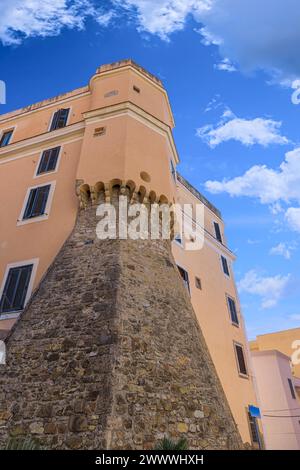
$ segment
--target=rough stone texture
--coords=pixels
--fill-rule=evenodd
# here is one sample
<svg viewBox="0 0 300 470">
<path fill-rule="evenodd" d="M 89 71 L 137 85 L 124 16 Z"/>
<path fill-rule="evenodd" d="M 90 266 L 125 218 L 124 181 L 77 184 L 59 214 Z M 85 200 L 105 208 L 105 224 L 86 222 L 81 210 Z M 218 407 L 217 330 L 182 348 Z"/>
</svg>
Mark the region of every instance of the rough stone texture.
<svg viewBox="0 0 300 470">
<path fill-rule="evenodd" d="M 0 445 L 6 441 L 8 434 L 12 436 L 32 435 L 40 439 L 48 449 L 150 449 L 165 435 L 173 438 L 187 437 L 190 449 L 241 449 L 241 440 L 194 314 L 189 297 L 176 268 L 168 241 L 98 240 L 94 231 L 97 222 L 95 207 L 91 206 L 80 212 L 74 232 L 67 241 L 7 341 L 7 366 L 0 366 Z"/>
</svg>

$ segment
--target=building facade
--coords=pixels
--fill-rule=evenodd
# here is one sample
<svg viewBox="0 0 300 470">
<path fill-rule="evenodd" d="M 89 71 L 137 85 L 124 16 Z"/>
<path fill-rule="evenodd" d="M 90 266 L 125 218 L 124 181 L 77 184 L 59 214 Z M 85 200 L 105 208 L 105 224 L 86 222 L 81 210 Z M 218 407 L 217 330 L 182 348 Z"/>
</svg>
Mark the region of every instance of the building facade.
<svg viewBox="0 0 300 470">
<path fill-rule="evenodd" d="M 250 347 L 251 351 L 256 351 L 277 350 L 290 358 L 292 374 L 295 378 L 300 378 L 300 328 L 294 328 L 292 329 L 284 330 L 266 334 L 258 335 L 254 341 L 250 341 Z"/>
<path fill-rule="evenodd" d="M 87 86 L 0 117 L 0 197 L 2 202 L 0 206 L 1 236 L 0 244 L 0 336 L 5 338 L 12 328 L 16 328 L 22 312 L 38 288 L 74 228 L 78 213 L 78 195 L 82 206 L 102 192 L 107 196 L 116 185 L 125 185 L 141 199 L 147 194 L 148 201 L 196 205 L 200 203 L 204 205 L 204 224 L 199 228 L 204 234 L 204 245 L 200 251 L 185 250 L 186 241 L 177 234 L 172 244 L 172 252 L 195 312 L 196 316 L 243 442 L 258 446 L 256 425 L 249 414 L 249 406 L 256 405 L 253 378 L 243 319 L 236 290 L 232 265 L 235 258 L 232 252 L 228 249 L 224 233 L 224 224 L 219 211 L 211 204 L 182 177 L 175 172 L 179 160 L 172 134 L 174 122 L 167 94 L 159 80 L 131 61 L 124 61 L 100 67 Z"/>
<path fill-rule="evenodd" d="M 300 423 L 299 419 L 300 403 L 300 328 L 290 329 L 257 336 L 255 340 L 250 341 L 250 347 L 254 372 L 257 383 L 257 393 L 261 407 L 261 417 L 264 430 L 265 443 L 267 449 L 295 449 L 300 450 Z"/>
<path fill-rule="evenodd" d="M 290 358 L 277 350 L 267 350 L 257 351 L 252 351 L 252 361 L 257 384 L 257 391 L 260 404 L 262 425 L 264 433 L 265 446 L 267 450 L 300 450 L 300 423 L 299 419 L 300 403 L 299 395 L 296 390 L 300 383 L 300 379 L 292 376 Z"/>
</svg>

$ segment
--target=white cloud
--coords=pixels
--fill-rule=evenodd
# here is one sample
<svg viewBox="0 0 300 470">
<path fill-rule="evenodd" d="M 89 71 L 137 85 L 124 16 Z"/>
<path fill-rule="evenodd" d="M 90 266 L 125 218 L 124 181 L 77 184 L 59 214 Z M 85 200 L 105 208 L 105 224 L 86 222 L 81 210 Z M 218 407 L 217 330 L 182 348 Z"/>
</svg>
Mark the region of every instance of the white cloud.
<svg viewBox="0 0 300 470">
<path fill-rule="evenodd" d="M 285 160 L 281 164 L 278 169 L 269 168 L 265 165 L 255 165 L 248 170 L 241 176 L 221 181 L 207 181 L 205 184 L 207 190 L 213 193 L 227 192 L 231 196 L 247 196 L 257 198 L 264 204 L 272 204 L 280 201 L 289 202 L 294 200 L 300 203 L 300 147 L 286 153 Z M 292 220 L 299 212 L 294 210 L 289 213 Z"/>
<path fill-rule="evenodd" d="M 289 208 L 288 208 L 285 214 L 285 217 L 288 223 L 292 230 L 296 231 L 300 233 L 300 208 L 291 207 Z"/>
<path fill-rule="evenodd" d="M 280 134 L 281 122 L 263 118 L 247 119 L 239 118 L 233 115 L 231 111 L 227 109 L 224 113 L 221 120 L 215 127 L 211 125 L 207 125 L 197 129 L 196 134 L 199 137 L 211 147 L 213 148 L 223 142 L 234 140 L 242 143 L 243 145 L 250 146 L 257 144 L 261 145 L 265 147 L 272 144 L 286 144 L 289 142 L 287 138 Z"/>
<path fill-rule="evenodd" d="M 138 30 L 157 35 L 164 40 L 168 40 L 171 34 L 184 29 L 188 17 L 192 16 L 199 25 L 195 30 L 201 35 L 204 44 L 217 46 L 223 60 L 216 67 L 222 70 L 232 71 L 238 64 L 240 69 L 246 72 L 261 69 L 265 70 L 280 83 L 290 84 L 300 77 L 300 56 L 298 52 L 298 46 L 300 42 L 300 9 L 299 0 L 149 0 L 1 0 L 0 39 L 4 45 L 19 44 L 24 38 L 37 36 L 42 37 L 58 35 L 64 27 L 73 28 L 83 28 L 87 17 L 92 17 L 102 26 L 109 24 L 112 17 L 127 14 L 136 24 Z"/>
<path fill-rule="evenodd" d="M 0 40 L 5 45 L 20 44 L 24 38 L 40 36 L 39 37 L 55 36 L 59 34 L 64 27 L 71 28 L 83 29 L 85 21 L 88 17 L 93 17 L 97 22 L 103 26 L 108 24 L 112 16 L 113 12 L 103 10 L 96 8 L 93 0 L 1 0 L 0 31 Z"/>
<path fill-rule="evenodd" d="M 291 257 L 292 251 L 296 248 L 293 245 L 284 243 L 285 242 L 280 242 L 279 244 L 271 248 L 270 253 L 272 255 L 276 255 L 283 256 L 285 259 L 289 260 Z"/>
<path fill-rule="evenodd" d="M 239 292 L 244 292 L 261 297 L 261 307 L 265 309 L 270 308 L 276 306 L 278 302 L 284 295 L 287 287 L 290 280 L 290 275 L 284 276 L 278 275 L 271 277 L 264 277 L 260 275 L 254 270 L 249 270 L 245 275 L 239 282 L 238 285 Z"/>
<path fill-rule="evenodd" d="M 298 0 L 242 0 L 214 0 L 209 11 L 203 13 L 197 18 L 204 23 L 204 32 L 206 43 L 210 35 L 213 44 L 218 43 L 220 51 L 223 57 L 228 57 L 233 63 L 239 63 L 241 69 L 247 72 L 259 69 L 266 70 L 279 81 L 292 80 L 300 76 L 300 60 L 298 46 L 300 39 L 300 6 Z"/>
<path fill-rule="evenodd" d="M 119 5 L 132 13 L 137 15 L 138 29 L 152 34 L 156 34 L 164 40 L 168 40 L 170 34 L 182 30 L 185 26 L 185 25 L 188 14 L 199 15 L 211 8 L 212 0 L 115 0 L 114 3 Z"/>
<path fill-rule="evenodd" d="M 274 203 L 270 205 L 270 210 L 273 215 L 277 215 L 283 212 L 284 210 L 280 202 L 277 201 L 275 202 Z"/>
<path fill-rule="evenodd" d="M 191 0 L 114 0 L 118 4 L 136 14 L 139 29 L 159 36 L 163 39 L 168 39 L 171 34 L 184 28 L 188 15 L 192 15 L 201 26 L 198 30 L 201 35 L 204 44 L 218 46 L 221 56 L 225 59 L 229 59 L 231 63 L 239 64 L 240 68 L 246 72 L 262 69 L 267 71 L 280 82 L 289 83 L 300 76 L 300 58 L 298 48 L 300 41 L 300 9 L 299 0 Z"/>
<path fill-rule="evenodd" d="M 260 240 L 258 240 L 248 239 L 247 242 L 249 245 L 257 245 L 261 243 Z"/>
<path fill-rule="evenodd" d="M 218 94 L 216 94 L 209 102 L 206 106 L 204 113 L 206 113 L 210 111 L 214 110 L 224 105 L 220 99 L 220 95 Z"/>
<path fill-rule="evenodd" d="M 288 318 L 293 321 L 300 321 L 300 314 L 292 314 L 291 316 L 290 314 Z"/>
<path fill-rule="evenodd" d="M 265 165 L 255 165 L 248 170 L 241 176 L 221 181 L 208 180 L 204 185 L 208 191 L 215 194 L 224 192 L 232 196 L 245 196 L 259 199 L 262 204 L 269 204 L 272 214 L 277 215 L 285 211 L 285 219 L 291 229 L 300 233 L 300 207 L 289 207 L 284 209 L 281 203 L 291 206 L 293 202 L 300 204 L 300 147 L 286 153 L 284 162 L 282 162 L 278 169 L 269 168 Z"/>
<path fill-rule="evenodd" d="M 237 71 L 236 67 L 232 64 L 228 58 L 225 58 L 218 63 L 214 65 L 215 68 L 220 71 L 234 72 Z"/>
</svg>

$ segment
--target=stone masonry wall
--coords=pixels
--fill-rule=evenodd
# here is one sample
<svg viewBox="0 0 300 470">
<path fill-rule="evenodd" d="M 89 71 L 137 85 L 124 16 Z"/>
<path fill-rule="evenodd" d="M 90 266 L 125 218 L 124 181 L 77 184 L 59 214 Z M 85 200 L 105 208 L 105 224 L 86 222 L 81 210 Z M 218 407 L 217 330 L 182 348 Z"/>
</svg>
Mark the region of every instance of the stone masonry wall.
<svg viewBox="0 0 300 470">
<path fill-rule="evenodd" d="M 11 436 L 32 435 L 39 438 L 44 446 L 51 449 L 133 449 L 153 448 L 164 435 L 174 438 L 187 437 L 190 448 L 232 449 L 241 448 L 241 440 L 194 314 L 189 297 L 176 268 L 168 241 L 97 240 L 95 230 L 97 220 L 94 205 L 80 211 L 74 232 L 67 241 L 7 340 L 7 366 L 0 366 L 0 446 Z"/>
</svg>

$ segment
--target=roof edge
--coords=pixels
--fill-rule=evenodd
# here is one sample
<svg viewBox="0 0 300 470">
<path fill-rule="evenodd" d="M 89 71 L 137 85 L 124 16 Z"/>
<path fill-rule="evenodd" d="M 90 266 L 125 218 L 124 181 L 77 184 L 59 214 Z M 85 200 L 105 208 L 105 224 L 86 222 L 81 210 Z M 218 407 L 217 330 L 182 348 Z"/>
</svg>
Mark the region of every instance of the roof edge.
<svg viewBox="0 0 300 470">
<path fill-rule="evenodd" d="M 218 218 L 222 220 L 222 216 L 220 210 L 218 209 L 203 195 L 192 185 L 181 175 L 177 172 L 177 180 L 184 186 L 198 199 L 212 211 Z"/>
</svg>

